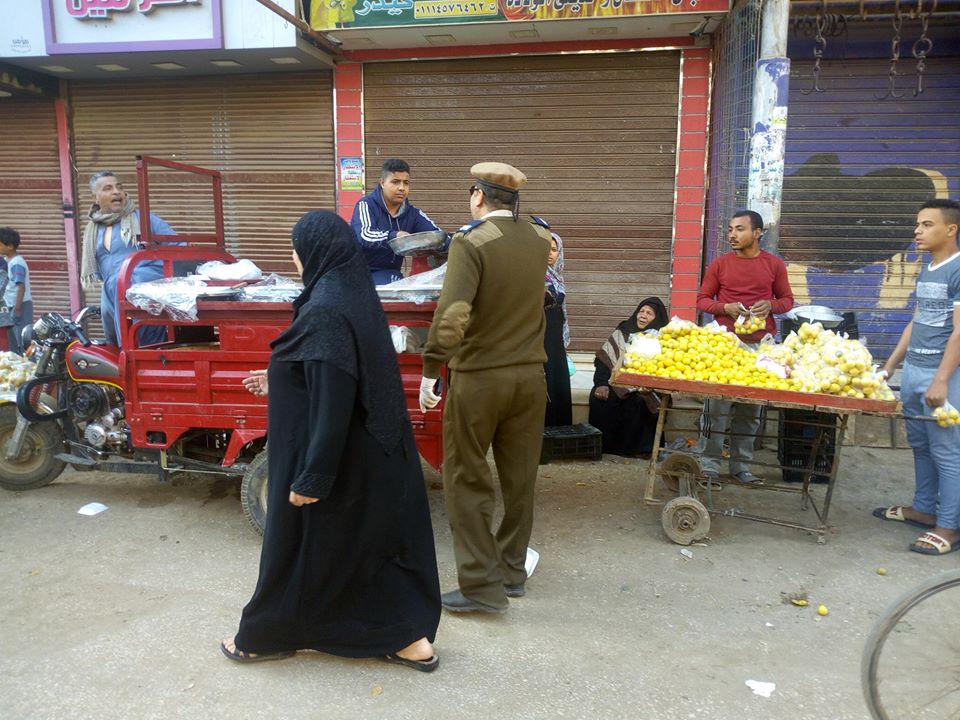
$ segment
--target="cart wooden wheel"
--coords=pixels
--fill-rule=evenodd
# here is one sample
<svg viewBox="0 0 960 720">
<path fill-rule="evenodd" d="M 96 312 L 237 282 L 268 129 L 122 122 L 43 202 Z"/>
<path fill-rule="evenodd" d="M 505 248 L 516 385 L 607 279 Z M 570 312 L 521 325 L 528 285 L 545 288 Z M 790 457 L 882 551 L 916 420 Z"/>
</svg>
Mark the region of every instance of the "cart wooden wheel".
<svg viewBox="0 0 960 720">
<path fill-rule="evenodd" d="M 665 532 L 670 539 L 677 544 L 688 545 L 707 536 L 710 528 L 710 516 L 705 506 L 693 497 L 683 496 L 670 500 L 663 508 L 661 515 L 661 522 Z"/>
<path fill-rule="evenodd" d="M 688 492 L 692 492 L 696 480 L 702 473 L 700 462 L 694 455 L 680 452 L 672 452 L 660 464 L 659 472 L 664 485 L 673 493 L 681 493 L 680 478 L 687 474 L 690 485 Z"/>
</svg>

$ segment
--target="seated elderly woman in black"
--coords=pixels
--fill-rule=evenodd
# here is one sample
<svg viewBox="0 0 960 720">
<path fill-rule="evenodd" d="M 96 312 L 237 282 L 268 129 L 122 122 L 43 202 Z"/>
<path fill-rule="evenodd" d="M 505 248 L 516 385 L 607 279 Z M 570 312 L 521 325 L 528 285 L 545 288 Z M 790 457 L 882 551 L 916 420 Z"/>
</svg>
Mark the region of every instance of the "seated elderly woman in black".
<svg viewBox="0 0 960 720">
<path fill-rule="evenodd" d="M 621 322 L 596 354 L 595 361 L 594 386 L 589 397 L 589 423 L 602 431 L 602 449 L 607 453 L 629 456 L 649 454 L 652 450 L 657 418 L 656 412 L 651 410 L 651 406 L 656 408 L 655 399 L 651 394 L 621 387 L 611 387 L 609 383 L 613 370 L 621 363 L 630 335 L 641 331 L 661 328 L 669 322 L 666 308 L 659 298 L 651 297 L 643 300 L 629 318 Z"/>
<path fill-rule="evenodd" d="M 293 230 L 294 259 L 306 287 L 294 303 L 293 323 L 273 343 L 267 375 L 256 373 L 243 382 L 255 395 L 268 395 L 269 502 L 255 594 L 244 608 L 236 636 L 222 641 L 222 652 L 239 663 L 291 657 L 297 650 L 310 649 L 345 657 L 377 657 L 429 673 L 439 662 L 432 645 L 442 610 L 429 506 L 394 349 L 381 303 L 350 226 L 330 211 L 313 211 L 302 217 Z"/>
</svg>

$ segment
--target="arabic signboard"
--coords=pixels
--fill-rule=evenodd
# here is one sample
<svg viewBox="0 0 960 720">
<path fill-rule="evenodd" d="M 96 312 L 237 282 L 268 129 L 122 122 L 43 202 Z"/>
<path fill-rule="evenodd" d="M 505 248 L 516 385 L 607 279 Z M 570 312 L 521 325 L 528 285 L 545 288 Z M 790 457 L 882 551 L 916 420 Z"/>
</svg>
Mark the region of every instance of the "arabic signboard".
<svg viewBox="0 0 960 720">
<path fill-rule="evenodd" d="M 340 28 L 481 22 L 523 21 L 655 15 L 661 14 L 727 12 L 730 5 L 729 0 L 315 0 L 311 7 L 311 24 L 314 29 L 321 30 Z"/>
<path fill-rule="evenodd" d="M 51 54 L 202 49 L 218 49 L 223 47 L 220 0 L 42 0 L 47 51 Z"/>
</svg>

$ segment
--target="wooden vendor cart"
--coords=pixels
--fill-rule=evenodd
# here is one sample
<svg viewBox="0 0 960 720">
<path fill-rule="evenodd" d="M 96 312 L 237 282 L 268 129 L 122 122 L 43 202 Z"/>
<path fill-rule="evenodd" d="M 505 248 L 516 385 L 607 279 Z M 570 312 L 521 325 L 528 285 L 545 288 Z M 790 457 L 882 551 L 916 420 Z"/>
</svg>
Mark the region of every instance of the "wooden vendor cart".
<svg viewBox="0 0 960 720">
<path fill-rule="evenodd" d="M 697 434 L 700 409 L 676 407 L 672 400 L 675 395 L 693 396 L 698 399 L 715 399 L 760 405 L 768 409 L 805 411 L 824 414 L 821 421 L 808 421 L 807 434 L 810 440 L 800 463 L 777 464 L 755 461 L 753 465 L 799 475 L 800 483 L 785 484 L 768 481 L 761 485 L 748 485 L 731 480 L 725 484 L 703 474 L 698 455 L 683 448 L 673 450 L 665 448 L 653 453 L 647 469 L 644 497 L 645 504 L 662 504 L 654 495 L 658 476 L 666 489 L 676 496 L 664 504 L 661 519 L 666 535 L 676 543 L 686 545 L 706 537 L 709 531 L 711 514 L 757 521 L 809 531 L 817 535 L 818 543 L 825 543 L 830 506 L 837 479 L 844 434 L 850 417 L 857 414 L 899 416 L 898 402 L 835 396 L 824 394 L 719 384 L 642 375 L 617 370 L 611 384 L 622 387 L 654 391 L 662 396 L 653 447 L 659 449 L 669 415 L 693 413 L 693 421 L 682 427 Z M 750 490 L 769 490 L 800 495 L 802 510 L 813 509 L 817 519 L 817 524 L 805 524 L 743 512 L 736 507 L 720 508 L 715 506 L 715 494 L 726 484 Z M 826 487 L 821 502 L 810 490 L 815 475 L 825 479 Z M 823 449 L 832 444 L 832 459 L 825 463 Z"/>
</svg>

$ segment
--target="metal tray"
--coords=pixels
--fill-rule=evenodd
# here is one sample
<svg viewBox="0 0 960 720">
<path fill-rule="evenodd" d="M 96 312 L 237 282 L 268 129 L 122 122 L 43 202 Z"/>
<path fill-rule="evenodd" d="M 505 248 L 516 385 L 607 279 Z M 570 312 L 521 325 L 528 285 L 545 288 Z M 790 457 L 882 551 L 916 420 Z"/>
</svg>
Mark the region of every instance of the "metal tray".
<svg viewBox="0 0 960 720">
<path fill-rule="evenodd" d="M 442 246 L 446 239 L 446 233 L 442 231 L 426 231 L 398 237 L 388 241 L 388 245 L 397 255 L 412 256 L 434 252 Z"/>
</svg>

